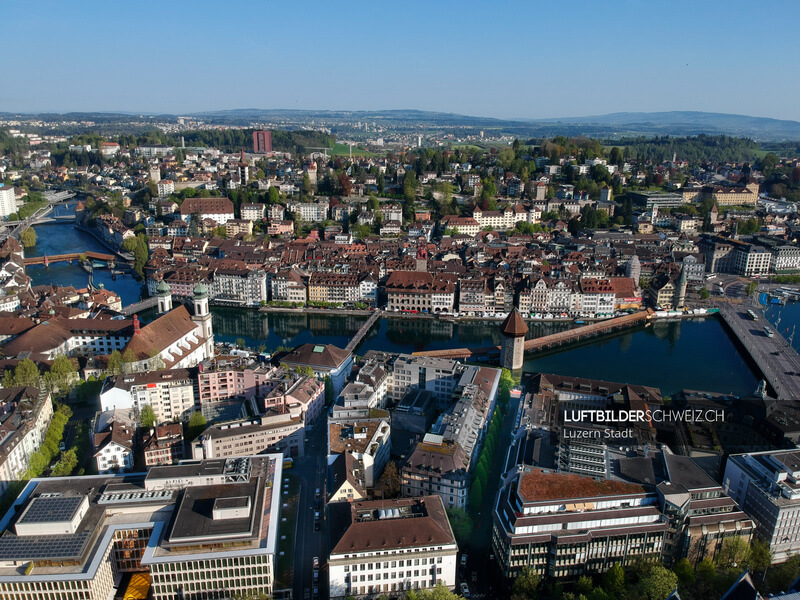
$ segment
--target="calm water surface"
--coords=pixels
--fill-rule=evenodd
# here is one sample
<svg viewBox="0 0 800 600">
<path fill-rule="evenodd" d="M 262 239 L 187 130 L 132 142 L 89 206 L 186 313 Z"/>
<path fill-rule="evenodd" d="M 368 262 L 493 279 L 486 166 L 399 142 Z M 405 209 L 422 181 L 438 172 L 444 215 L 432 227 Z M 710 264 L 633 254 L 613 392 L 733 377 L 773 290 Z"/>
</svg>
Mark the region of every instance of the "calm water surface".
<svg viewBox="0 0 800 600">
<path fill-rule="evenodd" d="M 716 318 L 702 320 L 657 322 L 649 326 L 554 353 L 529 357 L 524 366 L 525 371 L 539 371 L 655 386 L 665 394 L 673 394 L 683 388 L 687 388 L 744 395 L 753 391 L 757 383 L 756 376 Z M 213 307 L 215 333 L 218 340 L 230 342 L 242 337 L 249 346 L 256 348 L 263 344 L 270 352 L 280 346 L 292 347 L 304 343 L 330 343 L 344 348 L 367 317 L 319 314 L 261 313 L 251 310 Z M 483 321 L 455 323 L 435 320 L 387 317 L 372 329 L 356 351 L 361 355 L 370 350 L 405 352 L 463 347 L 479 347 L 500 344 L 499 321 Z M 71 223 L 36 225 L 38 242 L 36 248 L 26 250 L 27 257 L 87 251 L 108 252 L 99 242 L 89 235 L 74 229 Z M 88 274 L 77 264 L 57 263 L 48 267 L 32 266 L 27 269 L 35 285 L 50 283 L 83 287 L 88 284 Z M 117 292 L 125 305 L 140 299 L 141 285 L 130 276 L 120 277 L 113 281 L 108 270 L 97 270 L 94 282 Z M 778 314 L 782 315 L 781 332 L 787 326 L 800 325 L 800 303 L 792 303 L 784 307 L 768 308 L 767 317 L 775 323 Z M 530 337 L 537 337 L 564 330 L 568 324 L 535 323 L 531 325 Z M 153 319 L 153 310 L 141 314 L 143 320 Z M 796 336 L 795 345 L 800 348 L 800 336 Z"/>
</svg>

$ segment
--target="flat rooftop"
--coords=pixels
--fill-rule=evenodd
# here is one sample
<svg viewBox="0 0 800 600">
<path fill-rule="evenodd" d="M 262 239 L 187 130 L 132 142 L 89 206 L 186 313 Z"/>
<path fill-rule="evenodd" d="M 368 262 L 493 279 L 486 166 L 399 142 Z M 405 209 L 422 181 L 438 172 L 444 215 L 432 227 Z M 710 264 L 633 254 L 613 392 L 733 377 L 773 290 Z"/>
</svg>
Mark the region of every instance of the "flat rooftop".
<svg viewBox="0 0 800 600">
<path fill-rule="evenodd" d="M 560 500 L 598 498 L 602 497 L 645 494 L 646 490 L 640 485 L 611 480 L 597 480 L 592 477 L 551 472 L 538 469 L 531 469 L 521 476 L 519 484 L 519 493 L 524 502 L 544 502 Z"/>
</svg>

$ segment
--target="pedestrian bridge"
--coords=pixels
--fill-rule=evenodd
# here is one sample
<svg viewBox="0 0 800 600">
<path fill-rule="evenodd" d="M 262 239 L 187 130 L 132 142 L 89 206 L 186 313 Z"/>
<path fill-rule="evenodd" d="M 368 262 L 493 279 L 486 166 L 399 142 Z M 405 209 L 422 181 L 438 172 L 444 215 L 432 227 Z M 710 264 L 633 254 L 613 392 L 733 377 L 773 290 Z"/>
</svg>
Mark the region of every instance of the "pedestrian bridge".
<svg viewBox="0 0 800 600">
<path fill-rule="evenodd" d="M 654 311 L 650 309 L 616 318 L 600 321 L 565 331 L 537 338 L 526 340 L 524 346 L 524 352 L 529 353 L 553 349 L 557 347 L 574 343 L 596 336 L 610 333 L 646 323 Z M 491 347 L 461 348 L 414 352 L 413 355 L 455 359 L 466 359 L 479 355 L 499 356 L 500 346 L 489 346 Z"/>
<path fill-rule="evenodd" d="M 89 251 L 79 253 L 72 253 L 66 254 L 25 258 L 24 261 L 25 266 L 43 264 L 48 265 L 54 262 L 70 262 L 74 260 L 78 260 L 83 254 L 88 259 L 94 261 L 112 262 L 116 261 L 116 256 Z"/>
</svg>

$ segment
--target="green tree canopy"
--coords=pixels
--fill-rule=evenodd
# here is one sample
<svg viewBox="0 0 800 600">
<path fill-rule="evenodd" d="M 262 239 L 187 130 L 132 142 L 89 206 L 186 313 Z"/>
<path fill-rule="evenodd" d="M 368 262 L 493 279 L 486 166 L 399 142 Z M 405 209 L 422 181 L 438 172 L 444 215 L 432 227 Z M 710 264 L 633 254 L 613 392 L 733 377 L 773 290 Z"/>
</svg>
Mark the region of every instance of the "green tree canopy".
<svg viewBox="0 0 800 600">
<path fill-rule="evenodd" d="M 189 440 L 194 440 L 206 429 L 207 423 L 206 419 L 201 412 L 197 411 L 191 415 L 188 425 Z"/>
<path fill-rule="evenodd" d="M 151 405 L 147 404 L 142 407 L 140 414 L 139 423 L 142 428 L 148 429 L 153 427 L 157 424 L 156 421 L 156 416 L 154 410 Z"/>
<path fill-rule="evenodd" d="M 38 387 L 40 384 L 40 374 L 37 366 L 30 358 L 24 358 L 17 366 L 14 373 L 14 383 L 18 386 L 27 386 Z"/>
</svg>

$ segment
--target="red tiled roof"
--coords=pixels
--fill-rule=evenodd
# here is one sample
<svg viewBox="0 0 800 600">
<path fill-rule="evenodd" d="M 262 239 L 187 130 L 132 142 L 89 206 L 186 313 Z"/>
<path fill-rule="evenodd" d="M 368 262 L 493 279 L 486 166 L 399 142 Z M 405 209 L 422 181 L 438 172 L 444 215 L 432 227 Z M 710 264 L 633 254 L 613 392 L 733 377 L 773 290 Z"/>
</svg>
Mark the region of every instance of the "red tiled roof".
<svg viewBox="0 0 800 600">
<path fill-rule="evenodd" d="M 514 308 L 502 324 L 501 329 L 502 334 L 511 337 L 523 337 L 528 333 L 529 329 L 518 309 Z"/>
</svg>

